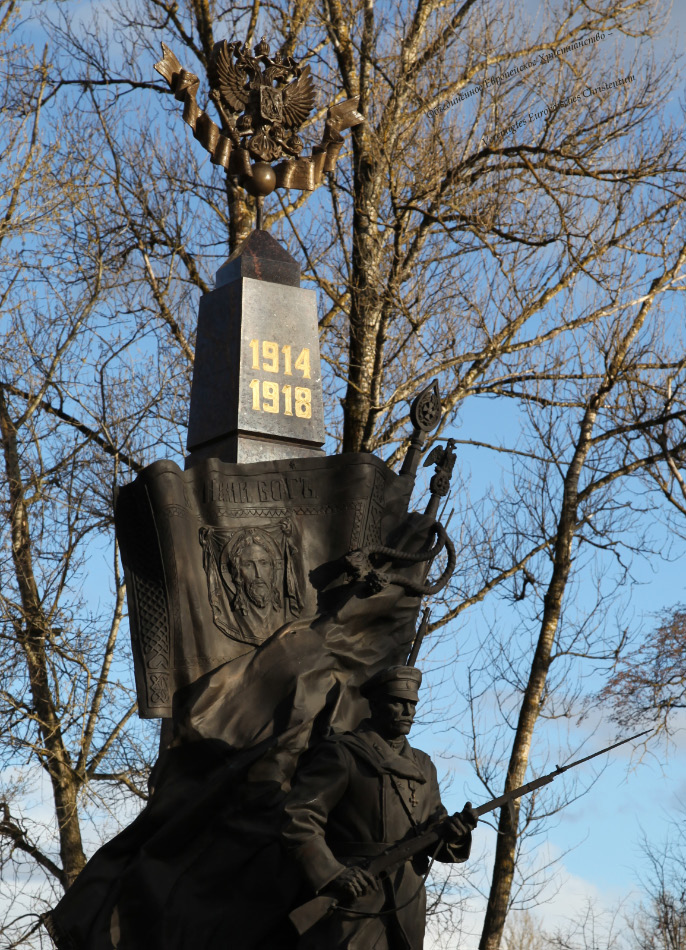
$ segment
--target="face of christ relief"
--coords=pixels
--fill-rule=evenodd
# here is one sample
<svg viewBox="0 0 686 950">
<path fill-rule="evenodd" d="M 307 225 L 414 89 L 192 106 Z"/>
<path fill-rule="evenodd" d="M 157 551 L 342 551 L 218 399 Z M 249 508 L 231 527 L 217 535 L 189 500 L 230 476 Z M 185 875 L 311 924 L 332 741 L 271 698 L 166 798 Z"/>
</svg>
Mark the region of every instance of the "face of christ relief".
<svg viewBox="0 0 686 950">
<path fill-rule="evenodd" d="M 263 609 L 273 600 L 275 567 L 272 559 L 266 549 L 255 540 L 251 540 L 241 551 L 235 563 L 236 567 L 237 580 L 250 601 L 258 607 Z"/>
</svg>

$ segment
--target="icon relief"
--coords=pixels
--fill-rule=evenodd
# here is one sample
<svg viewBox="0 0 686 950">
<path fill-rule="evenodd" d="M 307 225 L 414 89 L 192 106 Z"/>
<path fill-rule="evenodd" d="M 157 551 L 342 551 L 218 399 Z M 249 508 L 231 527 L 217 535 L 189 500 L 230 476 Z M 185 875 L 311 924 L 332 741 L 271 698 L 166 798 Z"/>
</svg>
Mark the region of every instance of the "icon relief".
<svg viewBox="0 0 686 950">
<path fill-rule="evenodd" d="M 245 526 L 231 530 L 221 530 L 206 526 L 200 529 L 199 537 L 203 550 L 203 564 L 207 577 L 208 593 L 215 624 L 227 637 L 258 646 L 285 623 L 300 615 L 304 605 L 304 579 L 300 552 L 294 540 L 293 522 L 285 518 L 273 525 Z"/>
</svg>

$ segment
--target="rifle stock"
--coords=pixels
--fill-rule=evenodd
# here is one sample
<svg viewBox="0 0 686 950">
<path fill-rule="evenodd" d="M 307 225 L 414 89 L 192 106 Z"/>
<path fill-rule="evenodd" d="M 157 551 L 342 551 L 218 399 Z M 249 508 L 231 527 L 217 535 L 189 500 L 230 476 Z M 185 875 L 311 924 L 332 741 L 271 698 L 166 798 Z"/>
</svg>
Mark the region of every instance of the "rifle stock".
<svg viewBox="0 0 686 950">
<path fill-rule="evenodd" d="M 338 906 L 338 902 L 334 897 L 318 896 L 295 909 L 289 914 L 289 918 L 295 927 L 299 935 L 303 935 L 305 933 L 318 922 L 334 910 Z"/>
<path fill-rule="evenodd" d="M 433 824 L 422 834 L 395 845 L 363 865 L 370 874 L 377 876 L 405 863 L 409 859 L 432 848 L 440 839 L 440 828 L 445 818 Z M 299 906 L 288 915 L 300 936 L 339 906 L 340 902 L 332 897 L 321 895 Z"/>
</svg>

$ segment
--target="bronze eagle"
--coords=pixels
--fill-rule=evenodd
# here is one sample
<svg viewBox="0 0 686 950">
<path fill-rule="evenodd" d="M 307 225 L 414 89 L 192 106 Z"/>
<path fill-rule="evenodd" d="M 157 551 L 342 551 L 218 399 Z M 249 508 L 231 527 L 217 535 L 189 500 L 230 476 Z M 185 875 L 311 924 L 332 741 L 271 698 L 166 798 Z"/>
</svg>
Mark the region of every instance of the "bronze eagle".
<svg viewBox="0 0 686 950">
<path fill-rule="evenodd" d="M 271 162 L 285 154 L 297 157 L 303 149 L 303 142 L 296 133 L 311 112 L 315 101 L 315 91 L 309 67 L 300 68 L 291 57 L 279 52 L 270 58 L 268 45 L 263 37 L 252 55 L 249 47 L 236 42 L 220 41 L 214 46 L 208 71 L 213 100 L 222 118 L 225 128 L 235 145 L 245 147 L 257 161 Z"/>
</svg>

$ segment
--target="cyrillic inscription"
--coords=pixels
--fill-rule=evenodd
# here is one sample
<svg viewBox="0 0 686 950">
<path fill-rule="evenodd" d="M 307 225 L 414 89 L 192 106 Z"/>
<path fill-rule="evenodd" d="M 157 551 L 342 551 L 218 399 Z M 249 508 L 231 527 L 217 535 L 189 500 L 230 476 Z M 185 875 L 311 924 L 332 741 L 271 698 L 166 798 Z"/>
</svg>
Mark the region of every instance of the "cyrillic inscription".
<svg viewBox="0 0 686 950">
<path fill-rule="evenodd" d="M 283 504 L 289 502 L 298 503 L 305 499 L 317 499 L 318 495 L 309 478 L 298 475 L 279 474 L 265 477 L 255 481 L 239 479 L 227 479 L 213 478 L 205 481 L 203 491 L 203 499 L 205 503 L 214 502 L 237 505 L 276 502 Z"/>
</svg>

